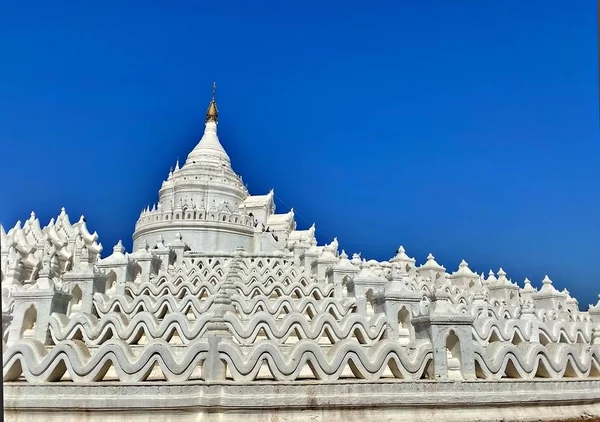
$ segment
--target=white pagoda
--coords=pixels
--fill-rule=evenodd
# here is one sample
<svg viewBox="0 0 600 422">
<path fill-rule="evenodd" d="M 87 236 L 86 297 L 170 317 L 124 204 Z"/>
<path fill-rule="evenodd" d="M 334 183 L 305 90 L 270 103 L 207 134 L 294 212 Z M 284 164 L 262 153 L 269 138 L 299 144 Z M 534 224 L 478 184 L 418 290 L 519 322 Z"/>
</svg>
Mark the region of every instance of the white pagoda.
<svg viewBox="0 0 600 422">
<path fill-rule="evenodd" d="M 204 134 L 181 167 L 178 162 L 160 188 L 157 204 L 144 208 L 135 226 L 133 251 L 128 253 L 119 241 L 104 258 L 98 235 L 89 231 L 84 217 L 73 223 L 64 209 L 43 228 L 34 214 L 7 231 L 0 225 L 4 420 L 33 421 L 100 420 L 105 421 L 196 420 L 368 420 L 556 420 L 600 415 L 600 302 L 583 312 L 567 290 L 559 291 L 547 276 L 538 291 L 528 280 L 520 287 L 501 269 L 486 276 L 474 273 L 463 259 L 454 273 L 439 265 L 431 253 L 420 266 L 401 245 L 390 261 L 379 262 L 340 252 L 337 239 L 320 246 L 315 238 L 315 225 L 298 231 L 293 213 L 275 214 L 274 193 L 250 195 L 217 137 L 218 111 L 213 88 Z"/>
<path fill-rule="evenodd" d="M 275 208 L 273 190 L 265 195 L 249 195 L 248 191 L 240 178 L 232 169 L 230 159 L 217 137 L 218 112 L 213 87 L 213 97 L 206 113 L 205 131 L 199 143 L 190 153 L 182 167 L 177 163 L 161 186 L 158 203 L 145 209 L 138 220 L 134 234 L 134 250 L 139 249 L 141 244 L 155 245 L 158 241 L 171 244 L 180 238 L 185 238 L 185 248 L 181 251 L 233 253 L 239 246 L 249 253 L 282 251 L 286 249 L 288 237 L 295 228 L 293 211 L 285 214 L 274 214 Z"/>
</svg>

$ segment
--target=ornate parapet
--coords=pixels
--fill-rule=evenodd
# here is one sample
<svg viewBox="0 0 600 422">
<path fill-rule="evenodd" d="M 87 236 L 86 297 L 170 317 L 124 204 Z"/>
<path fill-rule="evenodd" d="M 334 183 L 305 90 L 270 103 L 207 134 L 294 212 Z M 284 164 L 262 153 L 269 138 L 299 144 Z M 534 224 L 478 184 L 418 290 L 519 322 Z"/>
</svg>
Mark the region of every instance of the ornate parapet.
<svg viewBox="0 0 600 422">
<path fill-rule="evenodd" d="M 433 358 L 428 370 L 429 376 L 437 380 L 458 379 L 472 380 L 476 378 L 472 333 L 473 317 L 465 313 L 457 313 L 449 301 L 446 293 L 437 290 L 431 296 L 431 305 L 421 315 L 413 319 L 412 323 L 415 329 L 415 336 L 417 340 L 430 340 L 433 351 Z"/>
<path fill-rule="evenodd" d="M 140 271 L 139 282 L 142 283 L 149 282 L 152 277 L 158 275 L 162 261 L 157 255 L 157 254 L 150 250 L 149 245 L 144 241 L 142 241 L 138 250 L 128 256 L 139 266 Z M 133 276 L 134 280 L 139 277 Z"/>
<path fill-rule="evenodd" d="M 595 306 L 590 305 L 588 313 L 589 313 L 592 322 L 597 325 L 600 325 L 600 296 L 599 294 L 599 299 Z"/>
<path fill-rule="evenodd" d="M 108 279 L 108 275 L 104 272 L 95 267 L 89 268 L 87 266 L 77 271 L 72 271 L 63 275 L 63 285 L 66 291 L 72 295 L 73 302 L 71 303 L 67 313 L 80 312 L 92 313 L 93 303 L 93 298 L 96 293 L 105 293 Z"/>
<path fill-rule="evenodd" d="M 412 318 L 419 314 L 421 301 L 423 296 L 421 293 L 411 290 L 405 285 L 401 283 L 390 283 L 384 292 L 376 293 L 374 297 L 375 309 L 375 313 L 384 313 L 387 320 L 386 338 L 397 339 L 402 344 L 408 344 L 415 339 L 414 328 L 411 322 Z"/>
<path fill-rule="evenodd" d="M 430 253 L 427 257 L 427 262 L 419 268 L 419 275 L 425 278 L 429 279 L 436 285 L 441 285 L 445 280 L 446 269 L 442 266 L 436 262 L 435 257 Z"/>
<path fill-rule="evenodd" d="M 474 287 L 479 287 L 480 277 L 469 268 L 468 263 L 464 260 L 462 260 L 457 271 L 450 275 L 449 279 L 453 285 L 462 289 L 470 289 Z"/>
<path fill-rule="evenodd" d="M 14 306 L 12 314 L 12 320 L 8 328 L 7 344 L 12 344 L 18 342 L 26 335 L 44 344 L 51 343 L 49 328 L 51 313 L 58 313 L 66 314 L 72 295 L 62 289 L 62 286 L 53 280 L 54 275 L 49 263 L 41 272 L 35 285 L 28 288 L 19 288 L 12 293 Z"/>
<path fill-rule="evenodd" d="M 404 247 L 400 246 L 397 251 L 395 256 L 389 260 L 390 263 L 394 263 L 398 265 L 403 275 L 409 275 L 414 276 L 416 273 L 416 259 L 412 258 L 407 255 Z"/>
<path fill-rule="evenodd" d="M 332 267 L 332 271 L 334 288 L 334 296 L 339 299 L 347 296 L 347 289 L 344 294 L 344 289 L 347 288 L 346 283 L 351 281 L 361 269 L 353 264 L 348 260 L 348 256 L 343 249 L 339 261 Z"/>
<path fill-rule="evenodd" d="M 176 209 L 154 209 L 147 208 L 142 211 L 136 223 L 136 231 L 143 231 L 154 228 L 159 228 L 173 222 L 181 221 L 187 223 L 194 223 L 197 225 L 204 223 L 219 223 L 225 226 L 234 226 L 253 227 L 254 222 L 251 216 L 241 212 L 229 211 L 228 209 L 216 210 L 209 210 L 188 207 Z"/>
<path fill-rule="evenodd" d="M 316 265 L 316 273 L 318 281 L 324 281 L 327 279 L 331 279 L 328 281 L 333 282 L 333 268 L 335 264 L 339 262 L 339 258 L 335 255 L 333 250 L 325 246 L 322 253 L 312 265 Z M 336 249 L 335 253 L 337 253 Z"/>
<path fill-rule="evenodd" d="M 536 308 L 540 309 L 544 309 L 550 311 L 558 310 L 560 305 L 564 306 L 565 304 L 566 296 L 560 292 L 554 287 L 551 279 L 546 275 L 542 282 L 542 288 L 531 296 L 535 304 Z"/>
<path fill-rule="evenodd" d="M 389 283 L 386 279 L 376 276 L 370 269 L 365 266 L 363 266 L 359 273 L 352 279 L 346 282 L 349 295 L 356 298 L 357 313 L 367 314 L 367 304 L 373 307 L 376 294 L 385 290 L 385 286 Z"/>
<path fill-rule="evenodd" d="M 506 273 L 501 267 L 498 272 L 498 277 L 495 282 L 487 285 L 489 293 L 490 300 L 495 300 L 500 303 L 507 304 L 505 305 L 515 307 L 520 306 L 520 288 L 515 284 L 509 281 L 506 277 Z"/>
<path fill-rule="evenodd" d="M 472 382 L 484 386 L 502 378 L 547 378 L 600 379 L 600 343 L 596 318 L 600 307 L 592 307 L 589 312 L 579 312 L 566 293 L 553 293 L 571 317 L 561 318 L 558 309 L 546 309 L 531 291 L 514 304 L 504 297 L 488 300 L 489 286 L 499 282 L 494 276 L 483 282 L 479 276 L 462 276 L 451 280 L 432 256 L 420 268 L 400 250 L 394 262 L 365 261 L 356 253 L 350 261 L 344 251 L 338 256 L 335 241 L 325 247 L 301 242 L 301 235 L 288 251 L 259 252 L 238 250 L 231 252 L 186 251 L 184 238 L 167 245 L 160 238 L 152 248 L 142 242 L 134 253 L 127 254 L 119 242 L 109 257 L 99 260 L 92 254 L 97 237 L 83 234 L 76 254 L 78 264 L 66 267 L 55 249 L 33 281 L 17 276 L 14 284 L 3 283 L 3 303 L 13 307 L 3 359 L 5 386 L 41 384 L 72 380 L 87 388 L 96 384 L 134 385 L 179 386 L 220 384 L 254 387 L 272 383 L 341 386 L 358 379 L 373 386 L 373 391 L 390 382 L 406 385 L 453 385 L 465 386 Z M 103 290 L 114 280 L 118 289 Z M 425 378 L 436 380 L 433 384 L 420 381 Z"/>
<path fill-rule="evenodd" d="M 304 254 L 310 247 L 310 245 L 306 243 L 297 242 L 290 245 L 289 248 L 293 255 L 295 265 L 300 266 L 302 262 L 302 259 Z"/>
<path fill-rule="evenodd" d="M 301 264 L 307 272 L 312 274 L 316 274 L 317 266 L 317 260 L 319 256 L 319 251 L 315 245 L 311 245 L 301 256 Z"/>
</svg>

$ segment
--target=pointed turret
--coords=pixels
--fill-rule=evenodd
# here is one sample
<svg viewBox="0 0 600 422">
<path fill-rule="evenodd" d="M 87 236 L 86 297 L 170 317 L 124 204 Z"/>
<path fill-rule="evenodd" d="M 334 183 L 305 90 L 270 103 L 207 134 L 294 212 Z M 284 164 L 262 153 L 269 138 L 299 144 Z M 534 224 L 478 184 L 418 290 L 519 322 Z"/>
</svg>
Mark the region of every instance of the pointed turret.
<svg viewBox="0 0 600 422">
<path fill-rule="evenodd" d="M 215 96 L 216 85 L 213 84 L 212 97 L 206 111 L 205 130 L 200 140 L 184 161 L 178 159 L 159 191 L 159 203 L 163 205 L 155 211 L 153 206 L 146 207 L 138 220 L 134 234 L 133 250 L 138 250 L 144 240 L 149 244 L 154 244 L 159 233 L 164 236 L 166 243 L 170 245 L 180 243 L 179 230 L 186 239 L 177 255 L 180 262 L 183 257 L 183 252 L 188 250 L 208 252 L 219 251 L 233 252 L 236 247 L 241 246 L 251 251 L 259 247 L 259 240 L 254 240 L 255 232 L 254 222 L 237 209 L 249 196 L 248 191 L 232 168 L 230 158 L 221 144 L 217 135 L 218 113 Z M 269 249 L 278 247 L 279 233 L 275 233 L 269 240 Z M 261 223 L 266 223 L 267 217 L 275 212 L 270 208 L 266 208 Z M 164 265 L 168 265 L 172 259 L 168 255 L 159 257 L 165 260 Z M 227 230 L 215 230 L 215 225 L 227 225 Z M 291 223 L 282 228 L 281 233 L 287 233 Z M 253 216 L 257 215 L 256 210 L 249 209 L 248 213 L 253 212 Z M 274 207 L 272 199 L 268 207 Z M 284 244 L 285 238 L 279 243 Z"/>
<path fill-rule="evenodd" d="M 212 162 L 216 164 L 224 162 L 230 165 L 230 159 L 220 143 L 217 134 L 218 111 L 215 98 L 215 93 L 216 85 L 213 83 L 213 89 L 212 98 L 206 113 L 205 130 L 201 140 L 188 156 L 185 164 L 205 163 Z"/>
</svg>

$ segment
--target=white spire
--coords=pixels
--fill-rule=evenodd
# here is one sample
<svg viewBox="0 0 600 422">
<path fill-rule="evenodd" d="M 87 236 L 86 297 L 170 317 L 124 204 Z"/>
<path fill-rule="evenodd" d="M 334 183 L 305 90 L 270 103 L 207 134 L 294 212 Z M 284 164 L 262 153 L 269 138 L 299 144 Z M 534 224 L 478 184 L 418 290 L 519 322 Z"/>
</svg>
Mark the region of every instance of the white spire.
<svg viewBox="0 0 600 422">
<path fill-rule="evenodd" d="M 423 270 L 445 271 L 445 268 L 436 262 L 435 258 L 431 252 L 427 257 L 427 262 L 418 269 Z"/>
<path fill-rule="evenodd" d="M 221 144 L 218 138 L 217 133 L 218 114 L 216 105 L 215 94 L 215 84 L 213 84 L 213 95 L 207 111 L 207 114 L 204 133 L 200 141 L 187 157 L 186 165 L 202 162 L 206 163 L 207 162 L 221 163 L 224 161 L 228 164 L 230 164 L 230 159 Z"/>
<path fill-rule="evenodd" d="M 527 278 L 525 278 L 524 283 L 524 288 L 520 290 L 529 291 L 536 291 L 534 287 L 532 286 L 531 281 Z"/>
<path fill-rule="evenodd" d="M 217 123 L 213 121 L 208 121 L 206 124 L 204 133 L 200 141 L 187 157 L 186 164 L 191 164 L 201 162 L 211 161 L 220 162 L 224 161 L 230 164 L 230 159 L 219 141 L 217 134 Z"/>
</svg>

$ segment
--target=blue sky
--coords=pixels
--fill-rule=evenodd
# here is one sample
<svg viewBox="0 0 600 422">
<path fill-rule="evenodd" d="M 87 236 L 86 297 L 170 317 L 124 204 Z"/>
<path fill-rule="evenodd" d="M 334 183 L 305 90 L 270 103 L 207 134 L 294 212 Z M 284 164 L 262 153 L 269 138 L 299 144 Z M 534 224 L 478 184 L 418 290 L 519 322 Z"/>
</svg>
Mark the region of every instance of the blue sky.
<svg viewBox="0 0 600 422">
<path fill-rule="evenodd" d="M 216 80 L 220 117 L 219 134 L 237 172 L 242 174 L 252 193 L 261 194 L 274 187 L 280 213 L 294 206 L 300 229 L 315 223 L 320 244 L 338 236 L 341 248 L 380 260 L 390 258 L 401 243 L 422 264 L 430 251 L 450 270 L 455 270 L 463 257 L 479 272 L 502 267 L 515 282 L 529 277 L 537 287 L 547 273 L 559 289 L 568 288 L 584 308 L 596 300 L 600 285 L 596 269 L 600 255 L 600 165 L 596 4 L 585 1 L 398 2 L 301 2 L 274 1 L 170 2 L 11 2 L 3 5 L 0 29 L 2 64 L 0 68 L 0 199 L 0 221 L 9 228 L 35 210 L 44 225 L 64 207 L 73 219 L 85 214 L 90 230 L 97 230 L 107 253 L 119 238 L 130 248 L 134 224 L 142 208 L 156 201 L 159 187 L 178 157 L 183 160 L 201 137 L 212 81 Z"/>
</svg>

